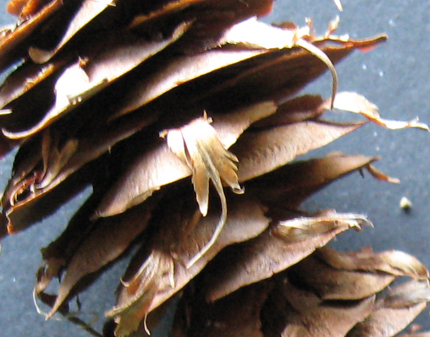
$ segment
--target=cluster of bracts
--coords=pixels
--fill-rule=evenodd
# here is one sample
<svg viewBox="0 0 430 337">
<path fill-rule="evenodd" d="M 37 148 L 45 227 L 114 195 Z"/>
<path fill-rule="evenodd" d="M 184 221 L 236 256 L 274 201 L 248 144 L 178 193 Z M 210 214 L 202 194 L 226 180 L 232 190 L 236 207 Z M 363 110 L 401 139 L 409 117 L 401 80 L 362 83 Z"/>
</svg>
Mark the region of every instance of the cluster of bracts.
<svg viewBox="0 0 430 337">
<path fill-rule="evenodd" d="M 68 303 L 122 256 L 135 253 L 117 288 L 117 301 L 107 315 L 104 336 L 145 336 L 156 327 L 172 301 L 178 301 L 171 336 L 270 337 L 394 336 L 404 329 L 425 307 L 430 298 L 427 269 L 412 256 L 398 251 L 375 253 L 368 248 L 353 253 L 337 251 L 324 246 L 339 233 L 368 224 L 366 216 L 325 210 L 312 215 L 298 208 L 305 199 L 334 180 L 352 172 L 366 170 L 378 179 L 394 181 L 371 165 L 377 158 L 335 153 L 322 158 L 292 161 L 297 157 L 373 122 L 388 128 L 427 127 L 417 121 L 404 122 L 381 119 L 375 106 L 357 93 L 337 91 L 337 77 L 334 65 L 355 50 L 367 51 L 386 39 L 384 35 L 359 41 L 335 34 L 337 21 L 332 22 L 324 36 L 315 35 L 311 22 L 302 29 L 288 22 L 276 26 L 263 23 L 258 18 L 272 11 L 272 0 L 12 0 L 7 10 L 19 17 L 19 24 L 2 29 L 0 41 L 0 69 L 6 71 L 16 64 L 0 88 L 0 148 L 2 156 L 17 147 L 12 177 L 2 197 L 1 236 L 19 232 L 49 215 L 90 185 L 93 193 L 71 219 L 60 237 L 42 250 L 43 258 L 34 292 L 39 304 L 49 305 L 48 318 L 57 313 L 84 326 L 92 335 L 101 335 L 70 312 Z M 329 69 L 333 80 L 331 97 L 303 94 L 300 90 Z M 333 108 L 363 115 L 359 121 L 343 123 L 327 120 L 324 112 Z M 402 275 L 412 280 L 387 290 L 389 285 Z M 59 279 L 57 294 L 48 293 L 47 286 Z M 430 336 L 412 332 L 409 336 Z"/>
</svg>

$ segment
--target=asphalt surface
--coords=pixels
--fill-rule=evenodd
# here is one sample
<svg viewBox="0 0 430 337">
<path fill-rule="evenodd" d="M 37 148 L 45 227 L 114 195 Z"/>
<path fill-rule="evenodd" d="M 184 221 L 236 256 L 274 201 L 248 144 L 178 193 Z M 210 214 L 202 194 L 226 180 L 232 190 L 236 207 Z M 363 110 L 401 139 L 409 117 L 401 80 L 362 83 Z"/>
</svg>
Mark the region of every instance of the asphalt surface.
<svg viewBox="0 0 430 337">
<path fill-rule="evenodd" d="M 317 31 L 323 34 L 329 21 L 339 15 L 341 20 L 339 33 L 349 33 L 353 38 L 368 37 L 383 33 L 389 34 L 389 41 L 368 53 L 356 53 L 341 63 L 337 68 L 340 80 L 340 90 L 357 91 L 379 106 L 381 115 L 387 118 L 408 120 L 419 116 L 422 122 L 430 124 L 430 116 L 428 107 L 430 68 L 428 60 L 430 53 L 430 24 L 428 17 L 430 2 L 414 0 L 383 0 L 379 1 L 363 0 L 343 0 L 344 12 L 339 13 L 331 0 L 305 0 L 297 1 L 277 0 L 274 13 L 265 21 L 278 22 L 291 21 L 304 26 L 306 17 L 312 18 Z M 306 203 L 306 209 L 334 208 L 339 211 L 365 213 L 376 226 L 359 233 L 352 231 L 340 236 L 334 244 L 337 248 L 357 249 L 371 244 L 375 251 L 398 249 L 417 256 L 425 265 L 430 266 L 430 178 L 428 174 L 430 134 L 419 130 L 388 131 L 376 126 L 369 126 L 311 154 L 315 156 L 334 151 L 382 156 L 377 168 L 401 180 L 401 184 L 392 184 L 376 181 L 367 175 L 364 179 L 358 174 L 354 174 L 330 186 Z M 41 261 L 39 249 L 46 245 L 58 235 L 78 204 L 85 199 L 81 197 L 62 208 L 54 217 L 16 236 L 7 238 L 2 242 L 2 254 L 0 258 L 0 336 L 5 337 L 20 336 L 45 337 L 84 337 L 89 335 L 67 322 L 51 320 L 47 322 L 34 310 L 32 294 L 35 279 L 34 274 Z M 88 319 L 92 308 L 108 309 L 114 301 L 113 291 L 124 266 L 116 267 L 98 283 L 84 299 Z M 319 83 L 311 86 L 305 91 L 330 95 L 330 78 L 326 77 Z M 4 186 L 10 173 L 11 157 L 0 160 L 0 187 Z M 427 309 L 417 320 L 423 327 L 430 330 L 429 313 Z M 398 204 L 404 195 L 412 202 L 412 208 L 406 213 Z M 3 25 L 13 22 L 13 18 L 1 11 L 0 21 Z M 5 1 L 0 0 L 0 7 L 4 9 Z M 158 336 L 166 336 L 165 332 L 159 332 Z"/>
</svg>

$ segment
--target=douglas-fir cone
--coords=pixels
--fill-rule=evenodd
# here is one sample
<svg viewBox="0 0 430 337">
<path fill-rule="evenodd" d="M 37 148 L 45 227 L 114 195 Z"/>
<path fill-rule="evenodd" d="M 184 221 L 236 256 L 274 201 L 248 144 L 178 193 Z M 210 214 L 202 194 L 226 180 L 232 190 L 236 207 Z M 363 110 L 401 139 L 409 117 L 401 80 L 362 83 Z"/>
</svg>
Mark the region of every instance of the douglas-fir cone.
<svg viewBox="0 0 430 337">
<path fill-rule="evenodd" d="M 366 171 L 378 179 L 397 182 L 372 166 L 378 158 L 334 153 L 318 159 L 294 160 L 299 156 L 331 142 L 372 122 L 387 128 L 428 128 L 416 120 L 407 122 L 387 120 L 378 115 L 377 107 L 355 92 L 339 92 L 334 65 L 355 51 L 368 51 L 387 39 L 384 35 L 361 40 L 336 35 L 337 19 L 330 23 L 324 35 L 316 35 L 310 22 L 303 28 L 287 22 L 275 26 L 258 20 L 272 10 L 273 0 L 11 0 L 6 10 L 18 17 L 17 24 L 0 31 L 0 69 L 6 71 L 16 64 L 0 88 L 0 151 L 3 156 L 17 146 L 11 178 L 2 196 L 1 237 L 19 232 L 43 219 L 90 185 L 93 193 L 66 226 L 63 235 L 42 250 L 43 259 L 34 290 L 37 305 L 44 310 L 49 307 L 46 317 L 62 315 L 95 336 L 146 336 L 155 328 L 174 299 L 178 299 L 171 337 L 279 337 L 396 336 L 423 310 L 430 299 L 429 272 L 416 258 L 399 251 L 373 252 L 369 247 L 357 252 L 339 252 L 325 245 L 340 233 L 371 224 L 364 215 L 324 210 L 312 214 L 299 207 L 306 198 L 335 180 L 354 171 Z M 69 311 L 68 303 L 119 259 L 135 252 L 118 285 L 117 300 L 106 314 L 105 330 L 98 332 Z M 331 97 L 302 93 L 303 88 L 328 70 L 332 76 Z M 332 108 L 362 115 L 358 121 L 345 123 L 328 120 L 324 113 Z M 390 283 L 405 275 L 411 279 L 389 289 Z M 58 290 L 53 295 L 46 287 L 59 280 Z M 426 336 L 430 334 L 412 332 L 408 336 Z"/>
</svg>

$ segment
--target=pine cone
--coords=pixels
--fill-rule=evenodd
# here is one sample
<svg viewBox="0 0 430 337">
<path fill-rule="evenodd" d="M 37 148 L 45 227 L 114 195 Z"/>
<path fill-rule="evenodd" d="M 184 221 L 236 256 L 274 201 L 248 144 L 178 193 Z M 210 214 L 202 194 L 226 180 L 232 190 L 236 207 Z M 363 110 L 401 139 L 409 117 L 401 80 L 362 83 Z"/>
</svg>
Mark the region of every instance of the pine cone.
<svg viewBox="0 0 430 337">
<path fill-rule="evenodd" d="M 50 307 L 47 319 L 58 312 L 81 326 L 84 322 L 70 314 L 68 303 L 119 259 L 134 254 L 118 288 L 117 302 L 107 314 L 104 336 L 148 336 L 179 293 L 171 336 L 318 336 L 395 336 L 423 310 L 430 298 L 427 269 L 414 257 L 398 251 L 375 253 L 367 248 L 355 253 L 338 252 L 325 245 L 340 233 L 371 223 L 362 214 L 338 213 L 332 209 L 310 214 L 299 207 L 309 196 L 339 178 L 355 171 L 366 171 L 378 179 L 396 182 L 372 165 L 377 158 L 334 153 L 322 158 L 295 161 L 296 157 L 323 146 L 372 122 L 390 129 L 413 127 L 429 129 L 416 120 L 405 122 L 382 119 L 374 105 L 355 92 L 337 92 L 337 76 L 334 65 L 356 50 L 367 51 L 386 39 L 385 35 L 359 41 L 335 34 L 338 21 L 331 22 L 325 35 L 316 35 L 311 24 L 301 28 L 287 22 L 276 26 L 263 23 L 258 18 L 271 12 L 272 0 L 151 0 L 83 1 L 11 0 L 7 11 L 20 17 L 17 26 L 3 29 L 0 44 L 0 66 L 3 71 L 19 61 L 19 67 L 10 73 L 0 89 L 1 155 L 18 146 L 11 178 L 2 198 L 1 237 L 18 232 L 45 218 L 88 186 L 93 187 L 91 196 L 69 222 L 62 235 L 42 251 L 43 258 L 34 292 L 38 299 Z M 302 89 L 329 69 L 333 79 L 331 98 L 301 93 Z M 365 118 L 349 123 L 328 120 L 324 113 L 331 108 L 361 114 Z M 387 291 L 389 285 L 403 275 L 413 279 Z M 48 293 L 47 288 L 57 278 L 61 281 L 56 294 Z M 89 326 L 84 326 L 90 333 L 101 336 Z"/>
</svg>

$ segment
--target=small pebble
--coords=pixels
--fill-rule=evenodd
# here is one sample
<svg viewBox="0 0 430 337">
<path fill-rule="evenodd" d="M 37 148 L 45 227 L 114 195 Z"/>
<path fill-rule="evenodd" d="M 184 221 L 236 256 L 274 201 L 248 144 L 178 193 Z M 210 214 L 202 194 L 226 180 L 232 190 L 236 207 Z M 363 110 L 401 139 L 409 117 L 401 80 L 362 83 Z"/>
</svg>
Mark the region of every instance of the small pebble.
<svg viewBox="0 0 430 337">
<path fill-rule="evenodd" d="M 400 200 L 400 202 L 399 204 L 402 209 L 406 211 L 407 210 L 408 210 L 412 207 L 412 203 L 407 197 L 403 196 Z"/>
</svg>

